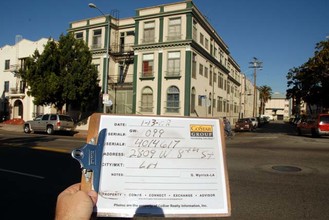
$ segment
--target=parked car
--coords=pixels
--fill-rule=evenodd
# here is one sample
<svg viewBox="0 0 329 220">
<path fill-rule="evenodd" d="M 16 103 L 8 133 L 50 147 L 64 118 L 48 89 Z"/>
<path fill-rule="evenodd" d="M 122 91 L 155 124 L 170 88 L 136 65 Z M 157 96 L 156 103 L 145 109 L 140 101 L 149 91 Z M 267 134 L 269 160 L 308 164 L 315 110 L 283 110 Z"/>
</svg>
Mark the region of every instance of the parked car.
<svg viewBox="0 0 329 220">
<path fill-rule="evenodd" d="M 253 126 L 251 118 L 240 118 L 242 119 L 238 119 L 238 120 L 235 124 L 235 130 L 236 132 L 241 131 L 252 131 L 254 130 L 254 126 Z"/>
<path fill-rule="evenodd" d="M 36 132 L 45 132 L 48 134 L 54 134 L 54 132 L 58 131 L 62 131 L 73 132 L 75 128 L 75 125 L 73 120 L 70 116 L 58 114 L 46 114 L 38 116 L 33 120 L 27 121 L 26 121 L 23 126 L 24 131 L 25 133 Z"/>
<path fill-rule="evenodd" d="M 258 121 L 256 117 L 251 117 L 253 118 L 250 118 L 252 122 L 254 128 L 257 128 L 258 126 Z"/>
<path fill-rule="evenodd" d="M 298 122 L 297 127 L 297 131 L 298 135 L 306 134 L 310 134 L 314 137 L 317 137 L 325 135 L 329 135 L 329 114 L 320 114 L 315 118 L 303 118 Z"/>
<path fill-rule="evenodd" d="M 271 115 L 261 115 L 261 117 L 266 118 L 266 119 L 269 123 L 269 121 L 274 121 L 274 117 Z"/>
</svg>

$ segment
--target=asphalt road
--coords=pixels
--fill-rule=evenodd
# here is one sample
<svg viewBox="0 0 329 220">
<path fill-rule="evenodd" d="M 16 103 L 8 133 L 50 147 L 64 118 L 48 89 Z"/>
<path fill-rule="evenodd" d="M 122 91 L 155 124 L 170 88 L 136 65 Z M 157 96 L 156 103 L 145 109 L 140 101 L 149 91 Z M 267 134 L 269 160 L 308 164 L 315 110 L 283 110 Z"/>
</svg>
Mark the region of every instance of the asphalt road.
<svg viewBox="0 0 329 220">
<path fill-rule="evenodd" d="M 291 126 L 281 123 L 271 123 L 253 132 L 238 133 L 233 139 L 227 140 L 227 160 L 232 212 L 232 216 L 224 219 L 329 219 L 328 205 L 329 191 L 329 137 L 315 138 L 308 136 L 296 136 Z M 84 140 L 65 136 L 53 136 L 28 134 L 0 131 L 0 180 L 3 191 L 1 197 L 1 206 L 0 219 L 53 219 L 57 195 L 68 186 L 80 180 L 80 167 L 77 161 L 73 160 L 68 152 L 83 145 Z"/>
</svg>

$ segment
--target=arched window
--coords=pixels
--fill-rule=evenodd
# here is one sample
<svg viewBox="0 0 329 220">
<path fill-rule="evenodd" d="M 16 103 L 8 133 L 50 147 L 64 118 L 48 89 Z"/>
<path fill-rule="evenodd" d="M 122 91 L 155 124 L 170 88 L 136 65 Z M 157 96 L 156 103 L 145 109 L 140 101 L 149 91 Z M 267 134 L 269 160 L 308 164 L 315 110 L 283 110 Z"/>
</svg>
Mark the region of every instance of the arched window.
<svg viewBox="0 0 329 220">
<path fill-rule="evenodd" d="M 141 103 L 140 108 L 141 112 L 152 112 L 153 110 L 153 92 L 151 88 L 149 87 L 144 87 L 142 91 L 141 99 Z"/>
<path fill-rule="evenodd" d="M 172 86 L 168 88 L 167 93 L 167 107 L 166 105 L 167 112 L 179 113 L 179 103 L 180 105 L 179 98 L 179 90 L 176 86 Z"/>
<path fill-rule="evenodd" d="M 193 113 L 195 112 L 196 95 L 196 91 L 194 87 L 193 86 L 191 94 L 191 98 L 190 102 L 191 104 L 190 108 L 190 112 Z"/>
</svg>

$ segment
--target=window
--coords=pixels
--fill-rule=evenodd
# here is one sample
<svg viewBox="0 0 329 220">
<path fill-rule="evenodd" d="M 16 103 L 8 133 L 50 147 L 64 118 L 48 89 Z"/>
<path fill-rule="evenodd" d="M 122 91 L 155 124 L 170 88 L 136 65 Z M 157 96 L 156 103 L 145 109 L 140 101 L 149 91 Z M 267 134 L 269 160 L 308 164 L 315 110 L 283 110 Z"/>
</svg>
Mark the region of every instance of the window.
<svg viewBox="0 0 329 220">
<path fill-rule="evenodd" d="M 21 58 L 20 61 L 20 67 L 22 70 L 22 71 L 26 70 L 26 62 L 27 58 Z"/>
<path fill-rule="evenodd" d="M 4 84 L 4 92 L 9 92 L 9 81 L 5 81 Z"/>
<path fill-rule="evenodd" d="M 203 45 L 204 45 L 204 36 L 201 32 L 200 34 L 200 44 Z"/>
<path fill-rule="evenodd" d="M 144 54 L 143 56 L 142 73 L 142 77 L 153 77 L 154 63 L 154 55 L 152 54 Z"/>
<path fill-rule="evenodd" d="M 217 111 L 219 112 L 223 112 L 223 98 L 222 97 L 218 97 L 217 103 L 218 101 L 217 106 Z"/>
<path fill-rule="evenodd" d="M 202 75 L 203 75 L 203 66 L 200 62 L 199 69 L 199 74 Z"/>
<path fill-rule="evenodd" d="M 167 112 L 178 113 L 179 113 L 179 90 L 176 86 L 172 86 L 168 88 L 167 93 L 167 104 L 166 108 Z"/>
<path fill-rule="evenodd" d="M 198 98 L 198 106 L 202 106 L 204 102 L 205 98 L 205 96 L 199 95 Z"/>
<path fill-rule="evenodd" d="M 168 40 L 181 40 L 182 36 L 181 35 L 181 18 L 171 18 L 173 19 L 169 19 L 169 23 L 168 36 Z"/>
<path fill-rule="evenodd" d="M 196 71 L 197 67 L 196 56 L 197 56 L 194 52 L 193 55 L 192 60 L 193 58 L 192 63 L 192 78 L 196 79 Z"/>
<path fill-rule="evenodd" d="M 207 79 L 208 77 L 208 67 L 205 67 L 204 71 L 204 75 Z"/>
<path fill-rule="evenodd" d="M 154 43 L 155 41 L 155 22 L 153 21 L 149 22 L 145 22 L 144 25 L 143 42 L 144 43 Z"/>
<path fill-rule="evenodd" d="M 211 113 L 212 105 L 211 107 L 212 99 L 212 95 L 213 94 L 209 93 L 209 103 L 208 110 L 208 114 L 212 114 Z"/>
<path fill-rule="evenodd" d="M 169 52 L 168 55 L 167 76 L 180 76 L 180 52 Z"/>
<path fill-rule="evenodd" d="M 92 44 L 92 48 L 101 48 L 101 38 L 102 30 L 100 29 L 96 29 L 98 30 L 94 30 L 93 35 Z"/>
<path fill-rule="evenodd" d="M 141 112 L 152 112 L 153 110 L 153 92 L 151 88 L 149 87 L 145 87 L 142 91 L 141 103 L 141 107 L 140 108 Z"/>
<path fill-rule="evenodd" d="M 222 50 L 219 51 L 220 55 L 220 62 L 223 66 L 224 52 Z"/>
<path fill-rule="evenodd" d="M 192 37 L 194 41 L 197 41 L 197 23 L 194 19 L 193 22 L 193 34 L 192 32 L 193 36 Z"/>
<path fill-rule="evenodd" d="M 218 78 L 218 87 L 222 89 L 223 89 L 223 74 L 219 73 Z"/>
<path fill-rule="evenodd" d="M 213 78 L 212 66 L 210 66 L 209 79 L 209 84 L 211 87 L 212 83 L 212 76 Z"/>
<path fill-rule="evenodd" d="M 134 36 L 135 35 L 134 31 L 127 31 L 126 35 L 129 36 Z"/>
<path fill-rule="evenodd" d="M 79 32 L 75 33 L 75 38 L 78 39 L 83 40 L 83 32 Z"/>
<path fill-rule="evenodd" d="M 194 87 L 192 88 L 191 97 L 191 105 L 190 109 L 191 113 L 194 113 L 195 111 L 195 103 L 196 99 L 195 101 L 196 96 L 196 92 Z"/>
<path fill-rule="evenodd" d="M 206 37 L 205 39 L 205 47 L 208 51 L 209 45 L 209 41 Z"/>
<path fill-rule="evenodd" d="M 19 93 L 25 93 L 25 85 L 26 85 L 24 81 L 20 81 L 19 84 Z"/>
<path fill-rule="evenodd" d="M 43 115 L 41 119 L 43 121 L 47 121 L 49 117 L 49 115 L 47 114 L 45 115 Z"/>
<path fill-rule="evenodd" d="M 5 60 L 5 70 L 9 70 L 10 66 L 10 60 Z"/>
</svg>

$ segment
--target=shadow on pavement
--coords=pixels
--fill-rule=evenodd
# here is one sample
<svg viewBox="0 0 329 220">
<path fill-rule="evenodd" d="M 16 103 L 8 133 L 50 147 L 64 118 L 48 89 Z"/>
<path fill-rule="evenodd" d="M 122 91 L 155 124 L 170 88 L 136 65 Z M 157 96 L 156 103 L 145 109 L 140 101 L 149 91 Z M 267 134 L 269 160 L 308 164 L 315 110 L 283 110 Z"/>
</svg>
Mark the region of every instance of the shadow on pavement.
<svg viewBox="0 0 329 220">
<path fill-rule="evenodd" d="M 54 214 L 57 196 L 60 192 L 72 184 L 80 181 L 81 176 L 80 165 L 68 154 L 58 153 L 36 150 L 30 148 L 14 147 L 1 147 L 0 152 L 1 158 L 0 162 L 1 172 L 0 178 L 2 190 L 1 196 L 2 204 L 1 208 L 0 219 L 54 219 Z"/>
<path fill-rule="evenodd" d="M 296 131 L 294 126 L 288 123 L 284 123 L 283 121 L 272 121 L 268 123 L 261 126 L 262 127 L 257 128 L 256 132 L 259 133 L 284 133 L 290 135 L 296 135 Z"/>
</svg>

